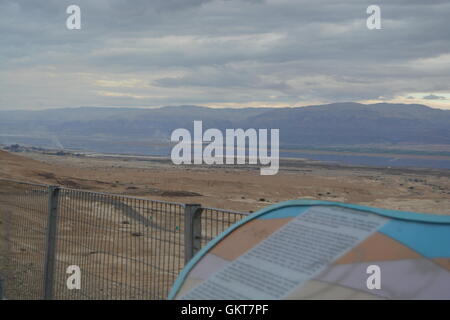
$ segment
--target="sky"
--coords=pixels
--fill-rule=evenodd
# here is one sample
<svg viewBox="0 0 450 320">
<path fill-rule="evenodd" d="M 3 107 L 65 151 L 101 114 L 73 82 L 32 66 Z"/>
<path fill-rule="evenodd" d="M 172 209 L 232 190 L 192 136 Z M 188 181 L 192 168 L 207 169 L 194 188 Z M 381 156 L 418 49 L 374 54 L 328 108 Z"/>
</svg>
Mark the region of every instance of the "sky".
<svg viewBox="0 0 450 320">
<path fill-rule="evenodd" d="M 397 103 L 419 103 L 450 110 L 450 1 L 446 0 L 159 0 L 41 0 L 0 0 L 0 110 L 15 109 L 42 109 L 87 106 L 124 107 L 154 107 L 170 105 L 200 105 L 214 107 L 290 107 L 337 102 L 352 101 L 364 103 L 388 102 Z M 381 30 L 369 30 L 366 25 L 367 7 L 374 4 L 379 5 L 381 12 Z M 67 7 L 74 4 L 81 8 L 81 30 L 66 29 Z"/>
</svg>

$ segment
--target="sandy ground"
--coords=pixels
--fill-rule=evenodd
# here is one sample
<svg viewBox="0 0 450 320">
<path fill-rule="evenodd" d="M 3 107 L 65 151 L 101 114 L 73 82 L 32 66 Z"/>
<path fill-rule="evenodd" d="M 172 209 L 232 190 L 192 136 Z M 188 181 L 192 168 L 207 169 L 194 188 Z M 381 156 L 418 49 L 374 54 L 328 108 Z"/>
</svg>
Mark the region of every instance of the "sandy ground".
<svg viewBox="0 0 450 320">
<path fill-rule="evenodd" d="M 186 166 L 175 166 L 170 161 L 159 158 L 129 157 L 91 157 L 57 156 L 31 152 L 12 154 L 0 151 L 0 177 L 50 184 L 56 184 L 72 188 L 78 188 L 147 197 L 153 199 L 190 203 L 199 203 L 205 206 L 241 211 L 254 211 L 279 201 L 303 198 L 347 202 L 393 209 L 439 214 L 450 214 L 450 170 L 380 168 L 331 165 L 316 162 L 294 159 L 282 161 L 279 173 L 274 176 L 260 176 L 258 167 L 243 166 L 237 167 Z"/>
</svg>

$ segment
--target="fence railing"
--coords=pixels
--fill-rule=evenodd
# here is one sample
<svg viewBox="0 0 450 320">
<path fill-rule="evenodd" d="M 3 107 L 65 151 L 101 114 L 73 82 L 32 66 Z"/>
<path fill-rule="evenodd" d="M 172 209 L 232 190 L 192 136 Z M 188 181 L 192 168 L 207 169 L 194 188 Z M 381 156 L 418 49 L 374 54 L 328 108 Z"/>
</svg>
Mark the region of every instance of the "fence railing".
<svg viewBox="0 0 450 320">
<path fill-rule="evenodd" d="M 0 277 L 3 281 L 3 293 L 7 299 L 165 299 L 173 282 L 183 267 L 201 247 L 243 217 L 246 213 L 209 208 L 204 208 L 200 205 L 152 200 L 148 199 L 20 182 L 0 179 Z M 81 277 L 80 288 L 67 284 L 77 275 L 79 269 Z"/>
</svg>

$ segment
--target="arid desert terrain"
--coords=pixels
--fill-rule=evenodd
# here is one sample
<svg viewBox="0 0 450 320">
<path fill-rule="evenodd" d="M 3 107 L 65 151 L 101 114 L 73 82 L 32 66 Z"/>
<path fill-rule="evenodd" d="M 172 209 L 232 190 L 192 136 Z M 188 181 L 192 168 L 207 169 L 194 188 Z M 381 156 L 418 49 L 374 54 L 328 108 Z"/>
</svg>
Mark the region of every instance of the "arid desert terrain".
<svg viewBox="0 0 450 320">
<path fill-rule="evenodd" d="M 242 166 L 227 167 L 209 166 L 174 166 L 169 159 L 133 156 L 126 157 L 101 155 L 79 157 L 68 155 L 59 156 L 36 152 L 9 153 L 0 150 L 0 177 L 84 189 L 146 197 L 153 199 L 190 203 L 199 203 L 205 206 L 241 211 L 252 211 L 280 201 L 295 199 L 313 199 L 346 202 L 392 209 L 439 214 L 450 214 L 450 170 L 400 168 L 381 168 L 357 166 L 345 166 L 295 159 L 282 159 L 279 173 L 274 176 L 260 176 L 258 167 Z"/>
</svg>

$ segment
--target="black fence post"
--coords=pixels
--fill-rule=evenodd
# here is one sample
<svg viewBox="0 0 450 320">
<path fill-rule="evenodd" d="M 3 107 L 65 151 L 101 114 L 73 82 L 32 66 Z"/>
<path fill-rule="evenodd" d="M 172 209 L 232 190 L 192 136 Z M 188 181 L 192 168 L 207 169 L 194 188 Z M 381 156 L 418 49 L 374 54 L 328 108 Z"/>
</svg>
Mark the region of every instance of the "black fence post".
<svg viewBox="0 0 450 320">
<path fill-rule="evenodd" d="M 55 266 L 56 244 L 57 224 L 58 212 L 58 208 L 59 194 L 60 188 L 56 186 L 48 186 L 48 216 L 47 227 L 46 248 L 44 272 L 44 291 L 43 296 L 45 300 L 52 300 L 54 297 L 54 280 Z"/>
<path fill-rule="evenodd" d="M 186 265 L 198 251 L 201 247 L 201 232 L 202 228 L 201 223 L 201 215 L 202 209 L 201 205 L 197 204 L 185 204 L 185 223 L 184 230 L 185 262 Z"/>
</svg>

